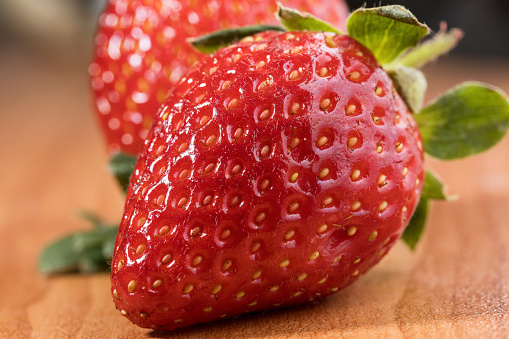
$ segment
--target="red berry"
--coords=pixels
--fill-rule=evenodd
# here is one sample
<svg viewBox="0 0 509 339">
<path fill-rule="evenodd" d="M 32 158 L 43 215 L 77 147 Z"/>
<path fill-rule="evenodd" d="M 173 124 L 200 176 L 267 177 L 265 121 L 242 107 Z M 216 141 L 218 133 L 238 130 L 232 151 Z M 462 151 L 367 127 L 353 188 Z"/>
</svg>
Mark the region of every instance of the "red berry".
<svg viewBox="0 0 509 339">
<path fill-rule="evenodd" d="M 138 326 L 160 329 L 171 329 L 239 314 L 300 303 L 325 297 L 352 283 L 379 261 L 400 237 L 418 202 L 424 177 L 423 156 L 420 136 L 415 123 L 393 86 L 389 77 L 367 49 L 348 36 L 306 32 L 282 33 L 266 32 L 247 39 L 204 58 L 181 80 L 160 111 L 135 168 L 117 240 L 112 269 L 112 292 L 119 311 Z"/>
<path fill-rule="evenodd" d="M 193 63 L 204 55 L 194 50 L 185 39 L 211 32 L 221 28 L 247 25 L 259 23 L 275 23 L 276 0 L 249 0 L 235 1 L 231 0 L 173 1 L 110 0 L 100 18 L 94 59 L 89 68 L 97 115 L 104 132 L 111 153 L 122 152 L 137 155 L 160 105 L 164 102 L 168 92 Z M 295 8 L 310 12 L 339 26 L 344 26 L 348 12 L 344 0 L 324 0 L 319 6 L 306 0 L 287 0 L 281 2 Z"/>
</svg>

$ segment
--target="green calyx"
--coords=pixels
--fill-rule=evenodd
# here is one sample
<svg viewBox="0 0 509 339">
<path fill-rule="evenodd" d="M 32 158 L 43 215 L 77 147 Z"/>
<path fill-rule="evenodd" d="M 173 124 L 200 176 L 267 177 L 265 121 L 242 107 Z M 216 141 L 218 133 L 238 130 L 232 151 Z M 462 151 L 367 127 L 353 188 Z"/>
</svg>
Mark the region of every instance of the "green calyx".
<svg viewBox="0 0 509 339">
<path fill-rule="evenodd" d="M 411 112 L 418 112 L 422 107 L 427 86 L 427 82 L 423 73 L 418 69 L 401 65 L 399 65 L 387 72 L 393 81 L 395 87 Z"/>
<path fill-rule="evenodd" d="M 349 35 L 370 49 L 381 65 L 385 65 L 397 58 L 401 53 L 409 48 L 417 45 L 429 32 L 429 28 L 425 25 L 419 22 L 408 10 L 401 6 L 394 5 L 374 8 L 362 8 L 355 10 L 349 17 L 347 23 L 347 27 Z"/>
<path fill-rule="evenodd" d="M 505 94 L 497 88 L 485 84 L 474 82 L 468 82 L 459 85 L 437 99 L 414 116 L 418 124 L 425 148 L 426 153 L 434 157 L 445 160 L 461 158 L 479 153 L 487 150 L 496 144 L 506 133 L 509 127 L 509 102 Z"/>
<path fill-rule="evenodd" d="M 425 199 L 430 200 L 428 199 L 439 200 L 451 200 L 455 199 L 446 194 L 444 185 L 439 177 L 431 171 L 427 169 L 421 195 L 421 199 Z"/>
<path fill-rule="evenodd" d="M 113 174 L 124 193 L 128 192 L 127 191 L 131 175 L 132 175 L 136 163 L 137 157 L 130 154 L 122 153 L 117 153 L 110 158 L 109 167 L 110 172 Z"/>
<path fill-rule="evenodd" d="M 412 249 L 414 249 L 418 242 L 425 228 L 427 218 L 427 214 L 429 206 L 429 200 L 440 200 L 449 201 L 456 198 L 448 196 L 445 192 L 445 188 L 439 177 L 427 169 L 420 199 L 415 211 L 410 220 L 402 236 L 402 240 Z"/>
<path fill-rule="evenodd" d="M 474 82 L 467 82 L 459 85 L 442 95 L 414 116 L 419 128 L 423 140 L 425 152 L 433 157 L 444 160 L 451 160 L 473 155 L 488 150 L 500 141 L 506 134 L 509 127 L 509 101 L 504 93 L 497 88 L 485 84 Z M 445 200 L 453 200 L 444 194 L 442 182 L 435 175 L 427 171 L 419 204 L 403 235 L 403 239 L 410 247 L 414 248 L 424 229 L 426 218 L 425 213 L 428 208 L 428 201 L 432 199 Z"/>
<path fill-rule="evenodd" d="M 299 11 L 285 7 L 279 4 L 276 16 L 277 19 L 287 31 L 301 31 L 330 32 L 338 34 L 344 34 L 340 30 L 334 27 L 330 24 L 317 18 L 309 13 L 303 13 Z"/>
<path fill-rule="evenodd" d="M 118 227 L 105 224 L 95 216 L 89 213 L 85 213 L 81 216 L 95 226 L 90 231 L 77 232 L 66 236 L 52 243 L 43 250 L 39 259 L 39 269 L 41 273 L 49 275 L 53 274 L 72 273 L 76 272 L 83 273 L 89 273 L 103 271 L 108 271 L 112 258 Z"/>
<path fill-rule="evenodd" d="M 421 198 L 409 222 L 402 235 L 402 240 L 413 250 L 416 246 L 420 239 L 424 231 L 427 219 L 429 204 L 429 199 L 423 199 Z"/>
<path fill-rule="evenodd" d="M 284 28 L 280 26 L 270 25 L 253 25 L 255 26 L 250 26 L 228 29 L 224 29 L 198 37 L 188 39 L 188 41 L 194 48 L 203 53 L 210 54 L 221 48 L 232 44 L 239 41 L 243 38 L 266 31 L 284 31 Z"/>
<path fill-rule="evenodd" d="M 403 53 L 391 63 L 385 66 L 387 69 L 391 69 L 393 64 L 396 68 L 397 65 L 416 68 L 421 68 L 428 63 L 449 52 L 456 47 L 459 42 L 463 37 L 463 33 L 460 29 L 454 28 L 448 31 L 444 22 L 439 32 L 430 38 Z"/>
</svg>

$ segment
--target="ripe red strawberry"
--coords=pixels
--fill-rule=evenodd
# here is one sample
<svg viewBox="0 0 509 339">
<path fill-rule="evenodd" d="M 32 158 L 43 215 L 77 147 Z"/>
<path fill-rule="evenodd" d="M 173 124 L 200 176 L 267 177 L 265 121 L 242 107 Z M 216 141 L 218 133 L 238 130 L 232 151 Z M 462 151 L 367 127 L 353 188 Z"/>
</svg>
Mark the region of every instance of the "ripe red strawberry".
<svg viewBox="0 0 509 339">
<path fill-rule="evenodd" d="M 386 72 L 380 67 L 370 51 L 349 36 L 308 32 L 265 32 L 206 57 L 181 80 L 160 111 L 135 168 L 116 244 L 112 268 L 112 290 L 115 304 L 123 315 L 139 326 L 160 329 L 170 329 L 259 310 L 285 306 L 325 297 L 350 284 L 379 261 L 400 237 L 418 203 L 424 176 L 422 143 L 416 125 Z"/>
<path fill-rule="evenodd" d="M 137 0 L 110 0 L 99 20 L 99 28 L 96 38 L 96 50 L 94 59 L 89 68 L 98 118 L 103 130 L 111 153 L 121 152 L 137 155 L 142 145 L 154 116 L 166 97 L 167 93 L 193 63 L 204 55 L 191 48 L 185 39 L 226 27 L 262 23 L 275 23 L 274 13 L 276 6 L 276 0 L 215 0 L 191 1 Z M 315 0 L 288 0 L 280 2 L 312 13 L 337 25 L 344 26 L 348 12 L 345 2 L 341 0 L 323 0 L 319 3 Z"/>
</svg>

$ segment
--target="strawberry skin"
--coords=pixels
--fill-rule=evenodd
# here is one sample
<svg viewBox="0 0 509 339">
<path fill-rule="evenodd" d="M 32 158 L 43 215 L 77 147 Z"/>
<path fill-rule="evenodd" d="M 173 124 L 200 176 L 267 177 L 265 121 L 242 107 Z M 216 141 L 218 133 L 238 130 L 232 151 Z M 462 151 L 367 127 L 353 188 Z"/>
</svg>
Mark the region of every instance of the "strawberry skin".
<svg viewBox="0 0 509 339">
<path fill-rule="evenodd" d="M 99 20 L 94 59 L 89 67 L 89 71 L 98 119 L 104 132 L 110 153 L 122 152 L 137 155 L 142 146 L 154 116 L 170 90 L 193 63 L 204 55 L 194 50 L 185 39 L 211 32 L 221 28 L 247 25 L 259 23 L 275 23 L 274 13 L 276 8 L 276 0 L 244 0 L 240 1 L 226 0 L 174 1 L 152 0 L 110 0 Z M 319 6 L 316 1 L 302 0 L 287 0 L 282 2 L 295 8 L 310 12 L 339 26 L 344 26 L 348 12 L 345 2 L 341 0 L 330 0 L 322 1 Z"/>
<path fill-rule="evenodd" d="M 253 311 L 287 306 L 325 297 L 352 283 L 379 261 L 400 237 L 415 209 L 421 193 L 424 175 L 422 142 L 415 122 L 395 90 L 389 77 L 368 50 L 348 36 L 306 32 L 281 33 L 266 32 L 246 39 L 204 58 L 182 78 L 159 112 L 138 160 L 131 182 L 116 244 L 111 273 L 113 299 L 120 313 L 139 326 L 167 330 Z"/>
</svg>

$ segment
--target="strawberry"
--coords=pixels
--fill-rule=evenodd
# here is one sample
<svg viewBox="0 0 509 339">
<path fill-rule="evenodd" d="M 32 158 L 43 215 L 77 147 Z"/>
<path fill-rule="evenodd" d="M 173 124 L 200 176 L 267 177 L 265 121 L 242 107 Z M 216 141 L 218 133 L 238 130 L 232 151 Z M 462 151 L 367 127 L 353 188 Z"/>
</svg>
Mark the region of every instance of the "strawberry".
<svg viewBox="0 0 509 339">
<path fill-rule="evenodd" d="M 376 264 L 405 232 L 407 242 L 413 247 L 415 236 L 422 228 L 429 199 L 445 199 L 440 181 L 424 168 L 424 147 L 429 147 L 429 154 L 446 159 L 477 153 L 490 147 L 503 136 L 509 125 L 509 102 L 499 91 L 477 84 L 459 86 L 422 110 L 420 103 L 424 83 L 420 73 L 409 63 L 424 50 L 424 58 L 444 53 L 444 44 L 455 45 L 447 33 L 407 53 L 407 47 L 415 46 L 429 30 L 400 6 L 390 6 L 370 10 L 362 9 L 353 13 L 348 22 L 349 37 L 311 16 L 285 9 L 278 12 L 281 22 L 290 32 L 269 31 L 250 36 L 201 59 L 177 84 L 158 113 L 139 156 L 129 185 L 125 207 L 115 245 L 111 275 L 113 300 L 120 313 L 139 326 L 167 330 L 251 312 L 293 305 L 323 298 L 351 284 Z M 205 40 L 197 39 L 193 45 L 210 47 Z"/>
<path fill-rule="evenodd" d="M 113 291 L 118 309 L 139 325 L 170 329 L 191 324 L 201 319 L 209 320 L 277 306 L 298 303 L 328 295 L 353 282 L 377 262 L 398 239 L 417 205 L 424 177 L 422 142 L 415 123 L 388 76 L 380 67 L 370 51 L 349 36 L 302 32 L 268 32 L 256 35 L 206 58 L 181 80 L 161 110 L 135 169 L 117 242 L 112 271 Z"/>
<path fill-rule="evenodd" d="M 170 90 L 193 63 L 204 55 L 195 50 L 186 42 L 187 38 L 214 31 L 222 27 L 246 25 L 257 23 L 275 23 L 274 11 L 276 7 L 276 0 L 171 1 L 155 0 L 148 1 L 134 0 L 110 0 L 99 20 L 94 59 L 89 67 L 89 71 L 98 119 L 105 135 L 109 151 L 113 154 L 120 152 L 137 155 L 143 143 L 154 116 Z M 348 11 L 344 0 L 324 0 L 319 7 L 315 1 L 299 0 L 287 0 L 282 3 L 308 11 L 339 25 L 344 25 Z"/>
</svg>

